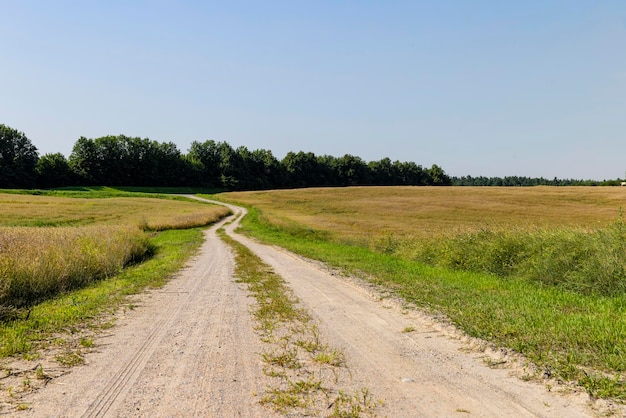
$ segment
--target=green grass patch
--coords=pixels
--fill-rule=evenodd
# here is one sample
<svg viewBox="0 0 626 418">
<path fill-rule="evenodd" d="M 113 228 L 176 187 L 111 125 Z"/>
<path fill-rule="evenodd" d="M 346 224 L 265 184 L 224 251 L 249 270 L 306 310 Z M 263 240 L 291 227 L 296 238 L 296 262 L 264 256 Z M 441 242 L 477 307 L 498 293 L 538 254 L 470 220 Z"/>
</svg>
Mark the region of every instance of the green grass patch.
<svg viewBox="0 0 626 418">
<path fill-rule="evenodd" d="M 626 368 L 626 297 L 622 294 L 607 296 L 596 292 L 590 293 L 575 292 L 561 287 L 540 285 L 529 279 L 505 279 L 493 274 L 453 270 L 399 257 L 392 252 L 385 254 L 363 246 L 347 245 L 322 239 L 319 234 L 311 234 L 308 227 L 282 229 L 268 222 L 261 211 L 249 207 L 249 215 L 242 221 L 242 231 L 266 242 L 279 245 L 304 256 L 323 261 L 352 273 L 363 275 L 373 282 L 391 289 L 408 301 L 436 313 L 442 313 L 468 334 L 520 352 L 541 368 L 566 381 L 575 381 L 584 386 L 592 396 L 626 400 L 626 385 L 622 376 Z"/>
</svg>

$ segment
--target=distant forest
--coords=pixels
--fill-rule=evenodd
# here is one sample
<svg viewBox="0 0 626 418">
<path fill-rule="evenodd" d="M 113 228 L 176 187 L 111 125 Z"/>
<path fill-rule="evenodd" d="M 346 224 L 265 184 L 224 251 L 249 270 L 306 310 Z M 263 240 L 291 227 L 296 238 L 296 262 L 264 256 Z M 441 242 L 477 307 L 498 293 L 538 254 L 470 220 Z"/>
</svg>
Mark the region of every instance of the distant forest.
<svg viewBox="0 0 626 418">
<path fill-rule="evenodd" d="M 201 187 L 231 190 L 254 190 L 324 186 L 389 185 L 436 186 L 522 186 L 545 185 L 598 185 L 612 183 L 575 180 L 550 180 L 519 177 L 492 178 L 480 177 L 449 177 L 442 168 L 435 164 L 427 169 L 413 162 L 392 161 L 388 158 L 369 162 L 350 154 L 339 157 L 326 155 L 318 156 L 310 152 L 289 152 L 281 161 L 274 157 L 271 151 L 262 149 L 251 151 L 243 146 L 234 148 L 226 142 L 206 141 L 192 143 L 188 153 L 184 154 L 171 142 L 162 143 L 145 138 L 119 136 L 108 136 L 92 139 L 82 137 L 77 140 L 68 159 L 61 152 L 39 156 L 37 149 L 23 133 L 0 123 L 0 188 L 52 188 L 68 186 L 184 187 Z"/>
</svg>

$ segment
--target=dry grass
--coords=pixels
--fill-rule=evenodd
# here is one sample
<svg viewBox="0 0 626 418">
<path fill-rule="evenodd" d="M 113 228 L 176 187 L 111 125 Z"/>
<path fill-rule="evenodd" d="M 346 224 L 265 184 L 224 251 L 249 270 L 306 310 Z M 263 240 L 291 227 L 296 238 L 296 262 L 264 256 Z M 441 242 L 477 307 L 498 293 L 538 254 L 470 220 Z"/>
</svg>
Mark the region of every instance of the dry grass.
<svg viewBox="0 0 626 418">
<path fill-rule="evenodd" d="M 266 192 L 228 193 L 227 199 L 254 206 L 244 225 L 246 231 L 257 238 L 372 279 L 377 284 L 387 286 L 409 302 L 448 317 L 451 322 L 472 336 L 521 353 L 536 365 L 538 370 L 549 370 L 551 375 L 564 382 L 578 382 L 592 397 L 626 400 L 625 311 L 626 303 L 626 226 L 620 213 L 626 201 L 626 187 L 447 188 L 370 187 L 361 188 L 288 190 Z M 429 267 L 417 253 L 425 251 L 427 264 L 444 265 L 440 267 Z"/>
<path fill-rule="evenodd" d="M 85 285 L 93 281 L 115 274 L 128 263 L 145 255 L 149 250 L 147 238 L 139 228 L 128 226 L 87 226 L 83 227 L 36 228 L 20 227 L 0 227 L 0 305 L 20 307 L 60 292 Z"/>
<path fill-rule="evenodd" d="M 228 193 L 228 198 L 260 209 L 270 222 L 285 227 L 292 223 L 330 232 L 338 239 L 360 240 L 391 233 L 397 236 L 420 236 L 456 232 L 460 230 L 475 230 L 487 227 L 492 229 L 578 227 L 603 226 L 617 219 L 620 207 L 626 204 L 626 188 L 612 187 L 544 187 L 522 188 L 478 187 L 352 187 Z"/>
<path fill-rule="evenodd" d="M 160 231 L 170 229 L 183 229 L 208 225 L 220 219 L 229 212 L 227 208 L 190 201 L 161 199 L 117 197 L 109 198 L 77 198 L 4 194 L 0 195 L 0 305 L 9 314 L 3 319 L 11 319 L 10 307 L 26 306 L 62 292 L 81 287 L 94 281 L 115 274 L 130 262 L 142 258 L 151 251 L 147 236 L 143 231 Z M 0 311 L 0 321 L 4 317 Z"/>
<path fill-rule="evenodd" d="M 75 226 L 95 224 L 102 225 L 115 225 L 126 224 L 137 225 L 150 230 L 158 230 L 184 228 L 206 225 L 219 219 L 227 213 L 227 209 L 220 206 L 206 205 L 191 201 L 144 198 L 75 198 L 5 194 L 0 194 L 0 226 L 59 226 L 68 225 Z"/>
</svg>

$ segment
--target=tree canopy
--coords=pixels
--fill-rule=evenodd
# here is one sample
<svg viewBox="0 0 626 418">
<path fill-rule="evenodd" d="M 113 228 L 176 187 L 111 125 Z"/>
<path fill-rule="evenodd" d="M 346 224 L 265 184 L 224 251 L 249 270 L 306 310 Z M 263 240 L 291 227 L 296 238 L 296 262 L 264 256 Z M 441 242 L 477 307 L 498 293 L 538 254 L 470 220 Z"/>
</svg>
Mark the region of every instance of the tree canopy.
<svg viewBox="0 0 626 418">
<path fill-rule="evenodd" d="M 620 181 L 600 182 L 519 177 L 449 177 L 440 165 L 433 164 L 429 169 L 410 161 L 393 161 L 388 158 L 367 162 L 358 156 L 349 154 L 338 157 L 327 155 L 318 156 L 311 152 L 289 151 L 282 160 L 277 159 L 269 149 L 250 150 L 244 146 L 233 148 L 229 143 L 210 140 L 192 142 L 187 154 L 183 154 L 173 142 L 159 142 L 144 138 L 121 135 L 92 138 L 80 137 L 75 143 L 69 159 L 59 153 L 45 154 L 40 158 L 36 149 L 24 133 L 0 124 L 0 188 L 49 188 L 67 186 L 204 187 L 218 188 L 225 190 L 258 190 L 280 188 L 383 185 L 388 186 L 404 185 L 417 186 L 503 186 L 619 184 Z"/>
<path fill-rule="evenodd" d="M 0 188 L 30 188 L 35 186 L 36 176 L 35 168 L 38 160 L 38 153 L 37 149 L 26 136 L 25 134 L 0 123 Z"/>
</svg>

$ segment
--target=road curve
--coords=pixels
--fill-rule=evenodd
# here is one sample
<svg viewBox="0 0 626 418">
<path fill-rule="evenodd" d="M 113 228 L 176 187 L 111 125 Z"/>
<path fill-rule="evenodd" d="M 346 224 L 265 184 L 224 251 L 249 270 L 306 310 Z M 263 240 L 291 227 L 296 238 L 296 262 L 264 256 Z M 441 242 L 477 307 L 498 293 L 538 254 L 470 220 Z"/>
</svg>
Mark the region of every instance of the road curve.
<svg viewBox="0 0 626 418">
<path fill-rule="evenodd" d="M 343 279 L 316 263 L 306 260 L 283 249 L 262 244 L 235 233 L 237 223 L 227 227 L 228 233 L 250 249 L 287 281 L 290 287 L 318 322 L 330 344 L 344 349 L 355 387 L 367 387 L 374 395 L 385 400 L 380 416 L 399 417 L 447 417 L 468 415 L 483 417 L 582 417 L 594 416 L 586 394 L 563 395 L 548 392 L 543 385 L 524 381 L 512 376 L 508 369 L 493 369 L 486 366 L 483 354 L 468 352 L 467 346 L 443 331 L 441 324 L 418 312 L 403 310 L 391 301 L 382 302 L 380 296 L 357 282 Z M 414 328 L 413 333 L 402 332 L 409 328 Z M 244 210 L 230 205 L 232 211 Z"/>
<path fill-rule="evenodd" d="M 201 251 L 179 275 L 163 288 L 148 292 L 138 299 L 137 307 L 120 318 L 111 335 L 97 340 L 95 353 L 88 354 L 86 364 L 53 381 L 45 388 L 25 399 L 31 408 L 19 416 L 66 417 L 272 417 L 274 413 L 258 404 L 258 396 L 270 383 L 262 371 L 260 356 L 262 345 L 254 331 L 249 306 L 251 302 L 243 285 L 235 283 L 233 275 L 234 263 L 229 249 L 214 233 L 223 224 L 231 236 L 249 248 L 283 277 L 317 322 L 324 338 L 333 346 L 342 348 L 352 375 L 351 389 L 368 388 L 375 398 L 384 400 L 379 416 L 396 417 L 449 417 L 468 416 L 491 417 L 581 417 L 594 416 L 583 395 L 566 396 L 548 392 L 544 386 L 515 378 L 505 369 L 488 368 L 479 354 L 467 352 L 463 343 L 448 336 L 438 324 L 419 312 L 402 310 L 389 301 L 382 300 L 364 286 L 334 275 L 318 263 L 310 262 L 279 248 L 258 243 L 234 232 L 245 209 L 228 204 L 234 215 L 207 230 Z M 402 332 L 409 327 L 415 328 L 413 332 Z"/>
</svg>

